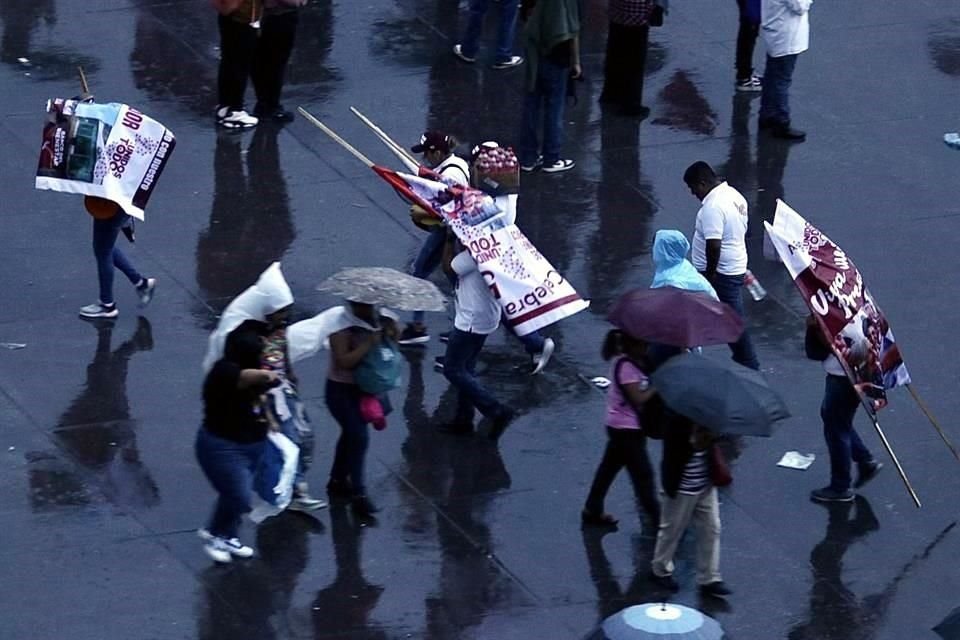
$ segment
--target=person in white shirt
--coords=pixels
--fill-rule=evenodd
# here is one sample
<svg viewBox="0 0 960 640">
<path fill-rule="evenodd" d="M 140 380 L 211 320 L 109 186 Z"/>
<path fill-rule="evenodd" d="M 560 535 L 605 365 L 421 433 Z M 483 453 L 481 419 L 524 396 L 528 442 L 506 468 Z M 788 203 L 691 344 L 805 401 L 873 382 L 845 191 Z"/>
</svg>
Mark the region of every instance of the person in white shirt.
<svg viewBox="0 0 960 640">
<path fill-rule="evenodd" d="M 410 148 L 412 152 L 423 154 L 424 163 L 443 178 L 461 186 L 469 186 L 470 181 L 469 166 L 467 162 L 453 153 L 456 142 L 451 136 L 437 131 L 427 131 L 422 135 L 419 143 Z M 445 227 L 438 218 L 413 204 L 410 213 L 414 224 L 429 233 L 413 265 L 412 275 L 419 278 L 428 278 L 441 263 L 446 232 Z M 398 341 L 399 345 L 414 345 L 428 342 L 430 337 L 423 322 L 424 315 L 422 311 L 415 311 L 411 322 L 402 332 Z"/>
<path fill-rule="evenodd" d="M 748 208 L 746 200 L 738 191 L 717 177 L 710 165 L 701 160 L 688 167 L 684 175 L 684 180 L 693 195 L 702 201 L 702 205 L 697 214 L 692 246 L 692 261 L 695 268 L 702 273 L 714 288 L 719 300 L 731 306 L 740 316 L 744 314 L 742 292 L 748 261 L 745 239 L 748 223 Z M 740 338 L 730 345 L 734 361 L 759 371 L 759 362 L 748 333 L 745 329 Z"/>
<path fill-rule="evenodd" d="M 459 434 L 472 434 L 474 427 L 473 422 L 476 409 L 492 422 L 489 437 L 494 440 L 498 438 L 515 415 L 513 411 L 495 399 L 491 393 L 479 383 L 475 375 L 475 365 L 487 337 L 499 328 L 501 316 L 501 308 L 489 287 L 477 263 L 458 241 L 452 231 L 448 233 L 444 251 L 444 268 L 449 273 L 455 274 L 457 279 L 454 327 L 449 336 L 444 359 L 444 375 L 458 390 L 456 414 L 453 422 L 441 429 L 445 432 Z"/>
<path fill-rule="evenodd" d="M 805 132 L 792 128 L 789 104 L 789 90 L 798 55 L 809 48 L 809 13 L 813 0 L 762 0 L 761 11 L 761 33 L 767 49 L 766 65 L 762 83 L 762 92 L 758 123 L 760 130 L 768 129 L 774 137 L 801 142 L 806 136 Z"/>
</svg>

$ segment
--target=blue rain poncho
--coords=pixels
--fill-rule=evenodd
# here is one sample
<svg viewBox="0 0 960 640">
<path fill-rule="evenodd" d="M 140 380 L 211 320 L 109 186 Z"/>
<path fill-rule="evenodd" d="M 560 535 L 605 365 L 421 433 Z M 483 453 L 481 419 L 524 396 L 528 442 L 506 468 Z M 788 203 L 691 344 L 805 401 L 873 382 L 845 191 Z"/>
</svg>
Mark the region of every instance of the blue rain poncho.
<svg viewBox="0 0 960 640">
<path fill-rule="evenodd" d="M 653 248 L 653 259 L 655 267 L 655 273 L 651 288 L 670 286 L 684 290 L 705 292 L 715 299 L 719 299 L 712 286 L 695 268 L 686 258 L 690 245 L 686 238 L 679 230 L 660 230 L 656 232 Z"/>
</svg>

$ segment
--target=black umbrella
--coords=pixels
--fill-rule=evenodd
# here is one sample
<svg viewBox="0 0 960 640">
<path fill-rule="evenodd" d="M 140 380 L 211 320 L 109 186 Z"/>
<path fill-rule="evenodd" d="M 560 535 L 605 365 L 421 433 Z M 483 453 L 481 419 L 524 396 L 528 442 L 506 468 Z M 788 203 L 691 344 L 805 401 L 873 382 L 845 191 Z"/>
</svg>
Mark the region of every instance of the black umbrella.
<svg viewBox="0 0 960 640">
<path fill-rule="evenodd" d="M 770 388 L 765 379 L 757 372 L 730 361 L 719 362 L 694 353 L 686 353 L 669 359 L 652 374 L 651 381 L 667 407 L 714 432 L 735 435 L 770 436 L 773 423 L 791 416 L 788 409 L 778 394 Z"/>
<path fill-rule="evenodd" d="M 945 619 L 932 629 L 945 640 L 960 640 L 960 606 L 951 612 Z"/>
</svg>

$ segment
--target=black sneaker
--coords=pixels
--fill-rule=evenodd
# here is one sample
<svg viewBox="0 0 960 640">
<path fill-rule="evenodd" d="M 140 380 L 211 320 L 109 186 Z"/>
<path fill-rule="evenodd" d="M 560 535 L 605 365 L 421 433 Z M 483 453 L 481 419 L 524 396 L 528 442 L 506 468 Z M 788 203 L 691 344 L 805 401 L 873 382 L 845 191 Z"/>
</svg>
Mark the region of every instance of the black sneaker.
<svg viewBox="0 0 960 640">
<path fill-rule="evenodd" d="M 679 584 L 672 575 L 660 576 L 652 572 L 651 571 L 650 577 L 653 582 L 662 588 L 674 593 L 679 592 Z"/>
<path fill-rule="evenodd" d="M 254 116 L 262 120 L 271 121 L 278 123 L 288 123 L 295 121 L 295 115 L 280 105 L 270 108 L 261 107 L 258 103 L 254 110 Z"/>
<path fill-rule="evenodd" d="M 447 331 L 447 332 L 440 333 L 438 337 L 440 342 L 445 344 L 449 342 L 449 340 L 451 332 Z"/>
<path fill-rule="evenodd" d="M 351 501 L 351 507 L 354 513 L 361 516 L 369 516 L 378 512 L 379 508 L 374 505 L 364 494 L 359 496 L 354 496 Z"/>
<path fill-rule="evenodd" d="M 412 325 L 408 325 L 403 329 L 397 343 L 405 346 L 429 343 L 430 337 L 425 328 Z"/>
<path fill-rule="evenodd" d="M 444 356 L 437 356 L 434 361 L 434 370 L 442 373 L 444 370 Z"/>
<path fill-rule="evenodd" d="M 863 486 L 875 477 L 883 467 L 882 463 L 875 460 L 858 464 L 858 476 L 854 486 L 855 488 L 859 488 Z"/>
<path fill-rule="evenodd" d="M 516 416 L 515 412 L 509 409 L 505 409 L 493 419 L 488 435 L 488 439 L 492 441 L 496 441 L 501 437 L 503 433 Z"/>
<path fill-rule="evenodd" d="M 705 596 L 720 598 L 724 598 L 730 595 L 734 592 L 721 581 L 716 581 L 706 584 L 700 586 L 700 593 Z"/>
<path fill-rule="evenodd" d="M 772 136 L 778 138 L 790 141 L 801 142 L 806 139 L 806 133 L 800 130 L 795 129 L 788 125 L 784 126 L 782 125 L 773 127 L 770 132 Z"/>
<path fill-rule="evenodd" d="M 852 502 L 854 499 L 854 493 L 851 489 L 841 490 L 834 489 L 828 486 L 823 488 L 812 491 L 810 495 L 811 500 L 824 503 L 839 502 Z"/>
</svg>

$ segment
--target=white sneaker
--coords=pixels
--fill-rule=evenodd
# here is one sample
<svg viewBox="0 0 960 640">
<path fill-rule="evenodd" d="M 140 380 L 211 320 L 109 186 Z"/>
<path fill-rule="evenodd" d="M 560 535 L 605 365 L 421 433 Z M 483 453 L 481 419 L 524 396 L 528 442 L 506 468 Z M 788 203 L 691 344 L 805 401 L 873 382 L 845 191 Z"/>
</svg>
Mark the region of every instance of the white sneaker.
<svg viewBox="0 0 960 640">
<path fill-rule="evenodd" d="M 576 166 L 574 161 L 570 159 L 560 159 L 550 165 L 545 165 L 540 169 L 545 173 L 554 173 L 563 172 L 571 169 Z"/>
<path fill-rule="evenodd" d="M 228 107 L 220 107 L 216 113 L 216 118 L 217 124 L 226 128 L 250 128 L 256 126 L 259 121 L 256 117 L 249 115 L 245 110 L 233 110 Z"/>
<path fill-rule="evenodd" d="M 137 292 L 140 298 L 140 307 L 146 307 L 151 302 L 154 295 L 156 284 L 156 278 L 145 278 L 143 284 L 137 287 L 136 286 Z"/>
<path fill-rule="evenodd" d="M 762 91 L 762 78 L 752 74 L 750 78 L 738 79 L 735 84 L 736 91 L 741 92 L 758 92 Z"/>
<path fill-rule="evenodd" d="M 227 547 L 223 539 L 214 537 L 204 545 L 204 551 L 213 561 L 221 564 L 230 563 L 232 560 L 231 552 Z"/>
<path fill-rule="evenodd" d="M 205 528 L 200 527 L 197 531 L 197 534 L 200 539 L 206 542 L 213 541 L 215 538 L 211 532 Z"/>
<path fill-rule="evenodd" d="M 538 155 L 534 162 L 534 164 L 530 165 L 521 165 L 521 170 L 525 172 L 532 172 L 536 170 L 542 166 L 543 162 L 543 155 Z"/>
<path fill-rule="evenodd" d="M 500 70 L 512 68 L 523 64 L 524 58 L 520 56 L 512 56 L 508 59 L 494 64 L 493 63 L 492 68 L 496 70 Z"/>
<path fill-rule="evenodd" d="M 327 507 L 328 505 L 326 501 L 307 495 L 301 495 L 293 498 L 287 508 L 288 510 L 295 511 L 306 512 L 315 511 Z"/>
<path fill-rule="evenodd" d="M 238 538 L 224 539 L 219 539 L 219 540 L 230 555 L 241 558 L 251 558 L 254 554 L 254 549 L 241 543 Z"/>
<path fill-rule="evenodd" d="M 546 338 L 544 342 L 543 352 L 534 356 L 535 367 L 531 375 L 537 375 L 544 369 L 550 360 L 555 350 L 555 342 L 550 338 Z"/>
<path fill-rule="evenodd" d="M 462 44 L 454 44 L 453 51 L 454 55 L 463 61 L 469 63 L 475 62 L 476 58 L 467 56 L 463 53 Z"/>
<path fill-rule="evenodd" d="M 100 302 L 82 307 L 79 312 L 79 315 L 84 318 L 96 319 L 103 318 L 116 318 L 118 315 L 118 311 L 115 304 L 105 305 Z"/>
</svg>

